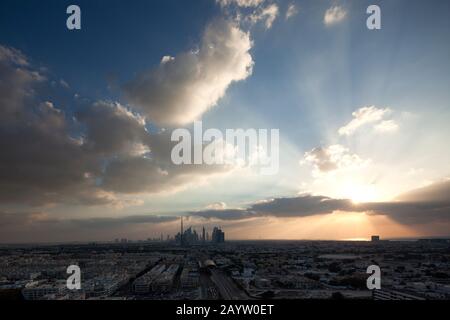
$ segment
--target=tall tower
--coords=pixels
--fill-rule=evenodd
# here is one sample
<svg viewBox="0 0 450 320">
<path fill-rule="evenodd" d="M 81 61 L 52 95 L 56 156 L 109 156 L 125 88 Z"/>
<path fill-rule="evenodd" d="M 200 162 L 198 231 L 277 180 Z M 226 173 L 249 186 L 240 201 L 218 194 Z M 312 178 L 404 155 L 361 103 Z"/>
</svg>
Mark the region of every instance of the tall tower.
<svg viewBox="0 0 450 320">
<path fill-rule="evenodd" d="M 183 231 L 184 233 L 183 228 L 183 216 L 181 216 L 181 223 L 180 238 L 180 245 L 183 245 Z"/>
<path fill-rule="evenodd" d="M 206 241 L 205 232 L 205 228 L 203 225 L 202 234 L 202 241 L 205 242 Z"/>
<path fill-rule="evenodd" d="M 183 218 L 181 215 L 181 234 L 183 234 Z"/>
</svg>

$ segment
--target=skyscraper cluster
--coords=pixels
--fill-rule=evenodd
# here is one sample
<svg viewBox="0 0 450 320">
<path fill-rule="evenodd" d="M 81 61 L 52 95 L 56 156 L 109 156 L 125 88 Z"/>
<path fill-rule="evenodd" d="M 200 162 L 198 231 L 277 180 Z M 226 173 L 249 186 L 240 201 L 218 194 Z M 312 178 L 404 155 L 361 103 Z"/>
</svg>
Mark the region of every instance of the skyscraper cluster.
<svg viewBox="0 0 450 320">
<path fill-rule="evenodd" d="M 221 243 L 225 242 L 225 235 L 223 231 L 219 228 L 218 227 L 214 227 L 212 235 L 212 242 L 215 243 Z"/>
<path fill-rule="evenodd" d="M 191 227 L 184 230 L 183 217 L 181 217 L 180 222 L 180 232 L 176 234 L 175 238 L 176 242 L 182 245 L 189 245 L 205 243 L 209 242 L 216 243 L 223 243 L 225 240 L 225 235 L 223 231 L 218 227 L 214 227 L 211 237 L 210 239 L 209 232 L 205 231 L 207 230 L 203 226 L 201 233 L 197 233 L 197 231 Z"/>
</svg>

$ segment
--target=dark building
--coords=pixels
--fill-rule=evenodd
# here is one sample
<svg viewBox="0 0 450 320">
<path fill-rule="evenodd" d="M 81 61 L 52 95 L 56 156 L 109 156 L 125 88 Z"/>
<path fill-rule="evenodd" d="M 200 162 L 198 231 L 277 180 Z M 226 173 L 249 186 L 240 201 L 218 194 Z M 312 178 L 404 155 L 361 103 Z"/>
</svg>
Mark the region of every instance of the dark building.
<svg viewBox="0 0 450 320">
<path fill-rule="evenodd" d="M 225 236 L 224 232 L 220 229 L 216 227 L 214 227 L 212 234 L 212 239 L 211 239 L 213 243 L 221 243 L 225 242 Z"/>
<path fill-rule="evenodd" d="M 175 241 L 181 245 L 182 246 L 195 244 L 199 242 L 199 236 L 196 231 L 192 229 L 192 226 L 185 230 L 184 231 L 183 218 L 182 216 L 180 220 L 181 224 L 180 227 L 180 231 L 179 233 L 175 235 Z"/>
</svg>

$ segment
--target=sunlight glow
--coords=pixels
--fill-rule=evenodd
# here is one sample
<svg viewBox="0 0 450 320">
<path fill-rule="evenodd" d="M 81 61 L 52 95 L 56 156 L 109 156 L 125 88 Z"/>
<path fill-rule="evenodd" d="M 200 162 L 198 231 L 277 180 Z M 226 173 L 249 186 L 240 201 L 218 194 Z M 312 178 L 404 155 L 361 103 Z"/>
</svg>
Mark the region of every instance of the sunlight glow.
<svg viewBox="0 0 450 320">
<path fill-rule="evenodd" d="M 348 198 L 352 200 L 352 202 L 356 204 L 364 202 L 371 202 L 376 201 L 378 200 L 378 196 L 377 191 L 374 185 L 349 184 L 344 187 L 344 195 Z"/>
</svg>

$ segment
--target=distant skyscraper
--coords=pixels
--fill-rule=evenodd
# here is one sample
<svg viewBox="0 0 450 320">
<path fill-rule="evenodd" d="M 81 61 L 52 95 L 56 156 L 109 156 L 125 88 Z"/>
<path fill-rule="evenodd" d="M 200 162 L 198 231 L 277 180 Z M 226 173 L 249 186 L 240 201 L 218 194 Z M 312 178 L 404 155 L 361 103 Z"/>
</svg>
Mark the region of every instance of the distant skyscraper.
<svg viewBox="0 0 450 320">
<path fill-rule="evenodd" d="M 212 242 L 215 243 L 223 243 L 225 240 L 225 235 L 223 231 L 220 228 L 214 227 L 212 235 Z"/>
<path fill-rule="evenodd" d="M 371 240 L 373 242 L 381 241 L 380 240 L 380 236 L 376 235 L 372 235 Z"/>
<path fill-rule="evenodd" d="M 202 241 L 205 242 L 206 241 L 205 228 L 203 225 L 202 234 Z"/>
<path fill-rule="evenodd" d="M 182 235 L 184 231 L 183 228 L 183 218 L 181 215 L 181 233 Z"/>
<path fill-rule="evenodd" d="M 180 239 L 180 245 L 183 245 L 183 232 L 184 234 L 183 225 L 183 216 L 181 216 L 181 224 Z"/>
</svg>

